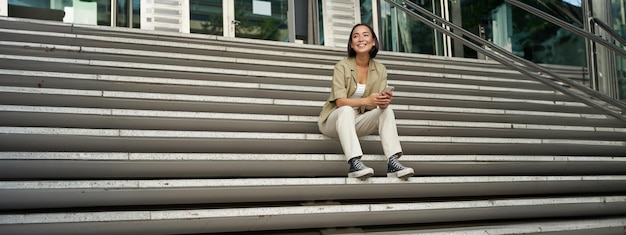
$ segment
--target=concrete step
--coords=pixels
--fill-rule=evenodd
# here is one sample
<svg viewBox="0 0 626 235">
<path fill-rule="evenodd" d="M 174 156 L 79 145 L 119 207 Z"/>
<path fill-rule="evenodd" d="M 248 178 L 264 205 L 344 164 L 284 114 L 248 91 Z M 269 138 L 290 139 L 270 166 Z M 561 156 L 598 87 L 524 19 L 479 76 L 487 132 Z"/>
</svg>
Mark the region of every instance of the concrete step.
<svg viewBox="0 0 626 235">
<path fill-rule="evenodd" d="M 160 179 L 164 178 L 179 179 L 233 178 L 304 177 L 345 177 L 348 170 L 344 154 L 269 154 L 249 153 L 147 153 L 125 152 L 0 152 L 0 179 L 9 180 L 31 180 L 35 179 L 50 180 L 71 179 L 75 180 L 86 179 Z M 488 155 L 416 155 L 406 154 L 401 160 L 404 165 L 414 168 L 417 176 L 560 176 L 583 175 L 626 175 L 626 158 L 613 156 Z M 387 169 L 384 156 L 377 154 L 363 156 L 364 162 L 375 170 L 377 177 L 384 177 Z"/>
<path fill-rule="evenodd" d="M 283 91 L 300 92 L 299 96 L 303 96 L 302 91 L 308 89 L 312 91 L 325 91 L 329 88 L 294 85 L 279 85 L 256 83 L 247 83 L 212 81 L 206 81 L 145 77 L 137 77 L 110 75 L 79 74 L 51 72 L 28 72 L 21 70 L 0 70 L 8 77 L 2 81 L 13 85 L 19 85 L 31 87 L 38 83 L 43 87 L 57 87 L 72 86 L 77 87 L 86 86 L 85 83 L 100 81 L 91 86 L 95 88 L 110 87 L 110 84 L 125 84 L 113 89 L 126 89 L 129 83 L 138 85 L 134 87 L 147 87 L 148 90 L 162 89 L 173 90 L 172 85 L 189 87 L 193 86 L 196 91 L 198 87 L 206 87 L 201 91 L 219 95 L 228 95 L 232 90 L 224 88 L 244 87 L 244 90 L 235 91 L 244 94 L 250 94 L 249 89 L 259 89 L 254 94 L 266 92 L 267 96 L 261 97 L 283 96 L 288 98 L 295 96 Z M 575 109 L 579 111 L 581 103 L 564 101 L 550 101 L 519 99 L 509 99 L 505 98 L 431 94 L 399 91 L 397 94 L 399 102 L 406 100 L 405 102 L 414 102 L 416 97 L 422 97 L 426 100 L 445 100 L 454 101 L 463 99 L 483 103 L 491 103 L 500 104 L 504 107 L 514 104 L 529 106 L 549 106 L 553 107 L 562 106 L 566 109 Z M 442 108 L 438 109 L 428 106 L 424 108 L 416 108 L 411 111 L 418 111 L 431 112 L 439 110 L 457 112 L 462 110 L 451 108 Z M 314 99 L 324 99 L 325 93 L 321 92 L 308 97 Z M 163 88 L 151 86 L 146 83 L 163 85 Z M 466 116 L 458 119 L 467 120 L 477 119 Z M 312 114 L 317 112 L 316 107 L 310 110 Z M 489 115 L 495 112 L 486 110 L 485 114 Z M 525 113 L 512 110 L 507 113 Z M 440 118 L 454 118 L 453 116 L 439 117 Z M 16 99 L 7 96 L 5 100 Z M 74 77 L 70 81 L 64 78 Z M 420 115 L 429 115 L 429 113 L 421 113 Z M 193 90 L 185 88 L 188 92 Z M 477 114 L 480 111 L 472 111 Z M 512 90 L 506 93 L 515 92 Z M 573 117 L 580 117 L 578 114 Z M 400 112 L 399 116 L 404 115 Z M 533 112 L 525 112 L 529 114 Z"/>
<path fill-rule="evenodd" d="M 373 177 L 366 180 L 351 178 L 253 178 L 223 179 L 175 179 L 139 180 L 13 181 L 0 181 L 0 210 L 18 210 L 87 207 L 122 206 L 143 206 L 195 204 L 280 202 L 299 201 L 327 201 L 360 200 L 364 199 L 381 201 L 402 199 L 413 200 L 420 198 L 443 198 L 480 197 L 491 198 L 501 196 L 588 194 L 609 195 L 615 193 L 623 193 L 626 186 L 626 176 L 494 176 L 472 177 L 463 176 L 459 177 L 415 177 L 404 180 L 395 178 Z"/>
<path fill-rule="evenodd" d="M 175 86 L 183 88 L 187 87 L 188 92 L 194 92 L 190 87 L 203 88 L 203 92 L 218 92 L 226 87 L 230 90 L 243 89 L 257 89 L 281 91 L 287 95 L 289 91 L 296 92 L 318 99 L 326 96 L 330 89 L 327 85 L 330 80 L 311 81 L 296 79 L 292 79 L 293 85 L 285 84 L 285 80 L 278 80 L 274 78 L 261 79 L 262 73 L 256 74 L 252 71 L 233 71 L 229 74 L 223 73 L 224 79 L 214 76 L 207 80 L 206 76 L 200 79 L 138 76 L 131 76 L 100 74 L 66 73 L 46 71 L 6 69 L 0 69 L 0 74 L 3 78 L 3 84 L 10 85 L 32 86 L 36 84 L 41 87 L 60 88 L 111 87 L 115 87 L 115 84 L 123 84 L 127 86 L 134 84 L 141 85 L 140 89 L 152 90 L 156 87 L 163 86 L 170 90 Z M 474 86 L 448 85 L 440 83 L 420 82 L 405 82 L 390 80 L 391 85 L 401 85 L 395 83 L 403 83 L 394 94 L 397 97 L 402 97 L 414 99 L 431 99 L 504 102 L 583 107 L 586 105 L 554 92 L 549 92 L 524 89 L 503 88 L 484 86 Z M 238 79 L 232 76 L 245 73 L 256 78 Z M 46 67 L 58 70 L 58 63 L 47 66 L 41 63 L 39 69 Z M 513 92 L 526 94 L 526 97 L 510 97 Z M 273 92 L 273 96 L 281 95 L 281 93 Z M 76 69 L 75 65 L 67 69 Z M 216 87 L 214 91 L 208 90 Z M 167 76 L 165 73 L 159 76 Z M 309 91 L 303 94 L 302 91 Z M 10 66 L 14 68 L 20 66 Z"/>
<path fill-rule="evenodd" d="M 386 165 L 377 134 L 363 137 L 364 162 L 375 169 L 376 176 L 365 181 L 345 177 L 347 166 L 338 141 L 319 134 L 315 122 L 329 89 L 333 65 L 345 55 L 345 49 L 240 39 L 93 26 L 0 17 L 0 190 L 0 232 L 10 234 L 166 234 L 222 232 L 285 233 L 290 231 L 334 233 L 332 228 L 353 228 L 362 232 L 398 231 L 443 233 L 461 231 L 498 232 L 502 223 L 516 227 L 514 232 L 537 231 L 532 221 L 556 221 L 545 229 L 557 233 L 615 231 L 626 210 L 626 157 L 625 124 L 501 65 L 488 61 L 382 52 L 376 57 L 388 67 L 390 85 L 396 86 L 394 107 L 404 151 L 403 164 L 416 169 L 416 176 L 405 181 L 385 177 Z M 550 66 L 555 72 L 585 83 L 586 69 L 566 66 Z M 592 217 L 604 222 L 594 224 Z"/>
<path fill-rule="evenodd" d="M 437 96 L 429 95 L 423 95 L 417 94 L 415 95 L 411 93 L 408 93 L 410 98 L 414 99 L 415 97 L 420 98 L 432 98 Z M 442 96 L 440 95 L 439 97 L 449 98 L 456 99 L 460 99 L 461 95 L 453 96 L 455 95 Z M 89 61 L 81 62 L 77 62 L 80 64 L 89 63 L 95 63 L 93 62 L 95 61 L 91 60 Z M 534 104 L 538 103 L 531 100 L 529 103 L 533 103 Z M 146 65 L 149 67 L 154 68 L 154 66 L 152 65 Z M 543 101 L 543 103 L 549 103 L 549 101 Z M 509 101 L 516 101 L 513 99 L 509 99 Z M 528 106 L 531 107 L 535 107 L 538 105 L 534 105 L 532 106 Z M 103 64 L 107 64 L 107 62 L 102 62 Z M 432 100 L 429 102 L 438 102 L 436 101 L 432 101 Z M 121 63 L 122 64 L 129 64 L 127 63 Z M 65 62 L 68 60 L 62 60 Z M 580 106 L 579 102 L 577 105 Z M 573 103 L 571 104 L 577 104 L 575 103 L 571 102 Z M 116 63 L 116 62 L 112 62 L 112 63 Z M 184 70 L 188 70 L 190 69 L 186 69 Z M 230 71 L 228 72 L 232 72 L 234 71 Z M 503 99 L 501 100 L 505 100 L 507 99 Z M 117 62 L 118 63 L 119 63 L 121 62 Z M 118 65 L 121 66 L 123 65 Z M 561 103 L 563 102 L 558 102 Z"/>
<path fill-rule="evenodd" d="M 327 234 L 341 234 L 345 235 L 354 234 L 367 234 L 388 235 L 411 234 L 434 235 L 481 235 L 485 234 L 496 235 L 523 234 L 576 235 L 607 235 L 624 234 L 624 229 L 626 226 L 626 217 L 607 217 L 603 218 L 593 218 L 562 220 L 551 220 L 547 219 L 537 220 L 498 222 L 470 223 L 457 223 L 449 225 L 445 228 L 433 228 L 429 225 L 408 227 L 389 226 L 382 228 L 363 228 L 334 229 L 322 230 Z"/>
<path fill-rule="evenodd" d="M 555 218 L 574 218 L 582 216 L 621 216 L 626 209 L 626 196 L 591 196 L 586 197 L 509 198 L 505 199 L 481 200 L 437 201 L 382 203 L 367 203 L 319 205 L 302 205 L 267 207 L 232 207 L 228 208 L 212 207 L 191 209 L 185 208 L 172 209 L 162 208 L 108 211 L 22 213 L 8 213 L 0 215 L 0 230 L 13 234 L 84 234 L 86 230 L 98 234 L 122 233 L 127 234 L 179 234 L 217 232 L 279 230 L 317 228 L 348 227 L 399 224 L 419 224 L 428 223 L 540 218 L 546 219 Z"/>
<path fill-rule="evenodd" d="M 340 153 L 341 149 L 336 140 L 320 134 L 310 133 L 260 132 L 187 131 L 167 130 L 105 129 L 49 127 L 6 127 L 0 127 L 0 148 L 6 151 L 88 151 L 157 152 L 203 152 L 244 153 Z M 529 155 L 607 155 L 622 156 L 626 149 L 626 141 L 524 138 L 467 137 L 445 136 L 421 136 L 400 136 L 404 153 L 409 154 L 515 154 L 523 152 Z M 360 138 L 365 153 L 381 152 L 379 136 L 372 135 Z M 243 150 L 240 146 L 247 146 Z"/>
<path fill-rule="evenodd" d="M 114 48 L 88 47 L 65 45 L 29 43 L 7 41 L 0 41 L 0 45 L 7 55 L 12 55 L 16 58 L 21 55 L 22 58 L 43 56 L 57 59 L 70 58 L 77 60 L 96 60 L 153 64 L 165 64 L 171 66 L 181 66 L 219 68 L 227 70 L 240 69 L 243 64 L 247 70 L 260 72 L 297 73 L 311 75 L 328 76 L 332 74 L 333 64 L 321 64 L 313 62 L 300 62 L 280 61 L 270 58 L 262 60 L 244 57 L 226 57 L 225 55 L 213 56 L 197 55 L 182 53 L 146 51 Z M 495 77 L 487 70 L 483 76 L 471 75 L 455 75 L 448 72 L 449 68 L 441 68 L 438 72 L 410 71 L 415 65 L 405 64 L 396 68 L 389 66 L 388 73 L 393 79 L 411 81 L 418 79 L 425 82 L 449 83 L 459 85 L 494 86 L 523 89 L 549 91 L 549 87 L 534 81 L 528 80 L 504 79 L 506 76 Z M 389 62 L 380 60 L 385 64 Z M 337 58 L 334 62 L 342 58 Z"/>
<path fill-rule="evenodd" d="M 254 114 L 318 117 L 320 108 L 319 101 L 314 105 L 292 100 L 278 104 L 263 104 L 245 103 L 241 100 L 237 103 L 209 102 L 212 98 L 217 101 L 225 97 L 203 96 L 169 95 L 154 95 L 133 93 L 127 93 L 125 97 L 117 93 L 105 93 L 95 94 L 99 91 L 76 93 L 68 92 L 64 90 L 46 90 L 47 94 L 40 89 L 28 88 L 19 92 L 12 91 L 0 93 L 0 103 L 6 105 L 64 107 L 118 109 L 167 111 Z M 490 110 L 486 109 L 473 109 L 447 108 L 411 105 L 412 106 L 393 106 L 397 119 L 405 119 L 418 123 L 422 120 L 429 120 L 447 122 L 480 122 L 503 123 L 513 123 L 521 125 L 550 125 L 558 128 L 564 126 L 575 126 L 579 128 L 623 128 L 623 124 L 615 119 L 607 119 L 605 115 L 549 112 L 532 112 L 503 109 Z M 129 94 L 135 95 L 129 98 Z M 104 98 L 101 94 L 106 94 Z M 271 99 L 261 99 L 266 101 Z"/>
<path fill-rule="evenodd" d="M 4 101 L 9 103 L 16 98 L 21 103 L 20 97 L 29 97 L 29 103 L 42 99 L 47 103 L 38 103 L 34 105 L 0 105 L 2 111 L 0 115 L 5 126 L 59 127 L 150 130 L 151 129 L 193 131 L 243 131 L 266 132 L 305 133 L 318 134 L 316 108 L 305 106 L 299 107 L 267 104 L 265 105 L 244 103 L 251 100 L 242 99 L 239 103 L 212 103 L 209 110 L 169 110 L 65 107 L 58 105 L 68 105 L 67 96 L 32 96 L 12 96 Z M 559 125 L 507 122 L 505 118 L 512 115 L 502 114 L 502 122 L 438 120 L 432 112 L 433 120 L 416 120 L 410 119 L 421 115 L 413 111 L 391 106 L 397 111 L 399 130 L 400 134 L 406 136 L 448 136 L 467 137 L 534 138 L 541 134 L 546 139 L 603 140 L 623 141 L 624 128 L 612 126 L 601 118 L 596 120 L 597 126 L 592 121 L 578 122 L 571 116 L 556 116 L 563 113 L 539 113 L 554 118 L 553 122 L 569 123 Z M 295 110 L 308 110 L 300 115 L 291 115 L 282 113 L 295 113 Z M 158 102 L 162 106 L 154 108 L 166 108 L 167 103 Z M 267 114 L 255 112 L 264 107 Z M 81 99 L 80 104 L 86 106 L 88 100 Z M 143 100 L 130 99 L 136 102 L 146 104 Z M 38 117 L 44 113 L 49 117 L 44 119 Z M 528 113 L 540 119 L 538 113 Z M 475 118 L 486 115 L 470 113 L 466 115 L 481 115 Z M 440 112 L 438 116 L 445 116 L 446 112 Z M 300 103 L 296 101 L 280 101 L 285 102 Z M 251 106 L 245 113 L 240 112 Z M 123 102 L 128 99 L 122 99 L 118 102 Z M 252 100 L 260 102 L 264 100 Z"/>
<path fill-rule="evenodd" d="M 316 100 L 289 99 L 236 96 L 204 95 L 177 93 L 151 92 L 118 91 L 114 90 L 98 90 L 51 88 L 24 87 L 12 86 L 0 86 L 1 95 L 6 97 L 4 104 L 29 104 L 36 105 L 35 101 L 40 97 L 48 102 L 55 101 L 62 101 L 66 99 L 76 99 L 78 103 L 83 100 L 78 97 L 85 97 L 115 99 L 133 99 L 141 101 L 201 102 L 207 104 L 223 105 L 227 104 L 233 106 L 233 111 L 237 108 L 248 109 L 244 106 L 271 106 L 278 109 L 300 108 L 309 110 L 304 114 L 316 115 L 323 105 L 324 101 Z M 483 105 L 477 107 L 479 102 L 440 101 L 432 101 L 438 104 L 430 105 L 413 104 L 406 102 L 397 102 L 400 104 L 392 104 L 393 109 L 400 112 L 437 112 L 467 114 L 492 115 L 514 116 L 518 115 L 539 116 L 561 118 L 580 118 L 609 120 L 608 124 L 617 122 L 611 122 L 612 117 L 596 113 L 590 109 L 584 108 L 562 108 L 562 110 L 553 110 L 559 108 L 550 109 L 536 105 L 534 110 L 508 108 L 505 103 L 495 103 L 489 104 L 479 103 Z M 32 97 L 32 101 L 21 99 L 22 94 Z M 286 113 L 276 110 L 278 114 Z"/>
<path fill-rule="evenodd" d="M 126 79 L 117 81 L 119 85 L 132 79 L 134 83 L 156 81 L 154 85 L 141 84 L 144 89 L 160 86 L 164 89 L 173 89 L 168 86 L 187 86 L 186 90 L 200 92 L 211 92 L 210 88 L 198 90 L 202 87 L 225 85 L 229 85 L 228 90 L 237 93 L 245 93 L 245 90 L 254 87 L 264 89 L 288 91 L 294 91 L 299 93 L 308 88 L 317 93 L 312 93 L 308 96 L 317 100 L 324 100 L 328 89 L 327 84 L 329 76 L 312 77 L 306 74 L 294 74 L 259 72 L 244 70 L 237 70 L 209 69 L 197 67 L 182 66 L 157 66 L 153 64 L 121 62 L 117 61 L 75 60 L 44 58 L 48 62 L 58 62 L 51 65 L 41 64 L 40 68 L 59 69 L 59 63 L 68 64 L 74 63 L 94 71 L 101 70 L 106 73 L 112 65 L 119 68 L 138 69 L 164 69 L 178 71 L 191 71 L 211 73 L 218 73 L 218 76 L 247 76 L 266 77 L 271 79 L 282 78 L 307 78 L 319 80 L 316 84 L 306 85 L 280 85 L 269 83 L 252 83 L 248 81 L 244 84 L 231 81 L 230 83 L 206 80 L 202 81 L 185 79 L 178 81 L 174 79 L 169 80 L 150 77 L 127 77 L 108 76 L 104 74 L 100 74 L 101 79 L 88 79 L 96 74 L 80 75 L 82 82 L 70 85 L 75 87 L 88 85 L 89 83 L 106 84 L 111 87 L 112 82 L 105 79 Z M 550 105 L 553 110 L 563 105 L 563 109 L 575 107 L 583 110 L 588 108 L 580 103 L 566 100 L 554 100 L 555 92 L 544 92 L 526 89 L 494 87 L 471 85 L 447 85 L 439 83 L 390 81 L 390 85 L 399 86 L 398 93 L 399 97 L 407 101 L 438 104 L 438 99 L 447 100 L 454 100 L 461 104 L 478 106 L 483 102 L 495 103 L 500 102 L 519 103 L 518 105 L 531 109 L 536 106 Z M 48 87 L 66 85 L 61 78 L 55 78 L 45 77 L 45 72 L 41 72 L 39 77 L 34 77 L 35 74 L 29 74 L 30 78 L 14 78 L 5 82 L 17 84 L 24 83 L 32 87 L 33 83 Z M 449 93 L 453 90 L 472 93 L 474 95 L 452 94 L 438 94 L 439 89 Z M 513 92 L 524 93 L 528 97 L 507 97 L 506 93 Z M 413 88 L 430 87 L 429 91 L 423 89 L 420 93 Z M 533 95 L 545 96 L 548 100 L 541 100 Z M 6 70 L 7 78 L 13 77 L 8 74 L 16 70 Z M 295 96 L 287 92 L 283 92 L 282 96 Z M 476 91 L 483 91 L 488 94 L 477 95 Z M 96 63 L 107 67 L 93 67 Z M 18 57 L 5 55 L 4 58 L 16 58 Z M 236 85 L 243 85 L 238 92 Z M 25 59 L 36 59 L 41 57 L 29 57 Z M 193 85 L 205 85 L 198 87 L 189 87 Z M 19 56 L 20 60 L 25 58 Z M 93 64 L 88 66 L 84 64 Z"/>
<path fill-rule="evenodd" d="M 72 127 L 78 128 L 161 129 L 176 130 L 237 131 L 272 132 L 279 130 L 283 132 L 302 132 L 317 133 L 317 116 L 279 115 L 244 113 L 227 113 L 176 111 L 124 109 L 36 106 L 0 105 L 0 118 L 6 126 Z M 398 119 L 397 121 L 401 135 L 423 135 L 438 136 L 442 135 L 476 137 L 534 137 L 541 134 L 546 138 L 561 138 L 607 140 L 623 140 L 626 128 L 553 125 L 534 125 L 511 123 L 470 122 Z M 39 118 L 43 114 L 47 115 L 45 119 Z"/>
<path fill-rule="evenodd" d="M 70 42 L 85 46 L 90 45 L 109 45 L 116 48 L 136 48 L 145 49 L 152 45 L 162 51 L 184 51 L 190 54 L 202 54 L 203 49 L 209 49 L 217 52 L 212 55 L 224 56 L 232 52 L 233 56 L 238 58 L 265 55 L 258 61 L 278 56 L 290 58 L 284 61 L 307 61 L 302 59 L 302 55 L 309 54 L 316 60 L 326 60 L 329 66 L 346 54 L 337 50 L 333 51 L 326 47 L 268 42 L 253 43 L 249 40 L 218 38 L 202 35 L 178 34 L 169 38 L 161 34 L 161 37 L 149 36 L 152 40 L 148 39 L 128 39 L 143 33 L 139 31 L 131 31 L 124 33 L 115 32 L 119 37 L 112 37 L 111 33 L 106 33 L 102 36 L 86 35 L 77 35 L 73 34 L 35 31 L 29 31 L 22 29 L 7 29 L 3 31 L 10 40 L 10 34 L 25 35 L 32 34 L 38 36 L 27 39 L 33 42 L 39 38 L 47 38 L 42 42 L 47 43 L 61 42 L 65 43 Z M 435 69 L 440 71 L 445 68 L 448 74 L 465 74 L 469 71 L 474 71 L 478 74 L 485 75 L 485 71 L 493 67 L 492 74 L 503 75 L 512 74 L 520 78 L 520 74 L 492 62 L 452 58 L 441 61 L 441 57 L 381 52 L 381 59 L 391 66 L 397 65 L 401 68 L 411 65 L 413 67 L 417 67 L 423 72 Z M 574 78 L 584 77 L 586 73 L 584 69 L 572 72 L 572 68 L 552 68 L 563 73 L 570 73 Z M 480 70 L 472 66 L 471 63 L 483 63 L 484 65 Z M 107 29 L 89 30 L 94 34 L 100 34 Z M 85 40 L 98 41 L 97 43 L 80 44 Z M 275 48 L 281 48 L 281 52 L 277 53 Z M 252 49 L 248 46 L 252 46 L 263 49 Z M 331 56 L 322 55 L 330 51 Z M 206 45 L 216 43 L 222 46 Z M 399 55 L 403 56 L 403 60 L 398 60 Z M 291 49 L 296 52 L 287 52 Z"/>
<path fill-rule="evenodd" d="M 58 30 L 65 31 L 67 29 L 56 29 L 52 27 L 48 27 L 44 30 L 38 27 L 32 31 L 25 30 L 21 24 L 17 29 L 6 29 L 0 32 L 7 34 L 6 38 L 11 39 L 11 35 L 29 35 L 28 39 L 22 41 L 37 42 L 37 38 L 47 38 L 44 42 L 55 43 L 64 43 L 71 42 L 80 45 L 106 45 L 128 49 L 133 48 L 141 48 L 158 47 L 162 51 L 185 51 L 190 54 L 202 54 L 204 50 L 198 49 L 206 49 L 217 52 L 211 55 L 230 55 L 241 58 L 249 57 L 264 60 L 277 56 L 284 57 L 286 61 L 307 61 L 303 55 L 308 55 L 308 60 L 312 59 L 323 60 L 331 65 L 345 55 L 345 50 L 332 50 L 326 47 L 306 45 L 300 45 L 272 42 L 260 42 L 242 39 L 232 39 L 200 35 L 179 34 L 161 35 L 156 35 L 134 30 L 125 32 L 115 29 L 82 30 L 77 28 L 71 33 L 57 33 Z M 438 63 L 441 58 L 424 56 L 415 56 L 416 61 L 411 62 L 412 66 L 426 65 L 421 69 L 428 70 L 435 68 L 443 68 L 442 63 Z M 447 67 L 451 72 L 455 70 L 466 70 L 483 72 L 473 67 L 467 62 L 477 60 L 458 60 L 452 59 Z M 514 74 L 514 72 L 508 71 L 500 66 L 499 74 Z M 401 65 L 404 63 L 391 59 L 391 64 Z M 389 53 L 388 57 L 395 58 L 397 53 Z M 411 56 L 403 56 L 405 60 L 411 60 Z M 493 63 L 485 63 L 492 64 L 495 69 L 498 65 Z M 81 44 L 88 41 L 96 43 Z M 280 47 L 280 51 L 275 50 Z M 386 53 L 381 51 L 381 55 Z"/>
<path fill-rule="evenodd" d="M 209 48 L 219 52 L 220 57 L 227 53 L 232 53 L 236 57 L 265 56 L 258 59 L 262 60 L 278 56 L 286 58 L 286 61 L 293 61 L 305 54 L 310 58 L 332 64 L 345 55 L 345 49 L 310 45 L 302 45 L 277 42 L 227 38 L 206 35 L 154 32 L 134 29 L 60 24 L 53 22 L 5 19 L 5 33 L 13 33 L 37 35 L 35 38 L 54 35 L 66 39 L 61 41 L 88 39 L 94 41 L 100 41 L 95 45 L 101 45 L 112 42 L 117 44 L 130 45 L 141 48 L 147 45 L 154 45 L 166 51 L 175 46 L 177 52 L 189 48 L 196 53 L 198 48 Z M 458 74 L 468 75 L 474 71 L 482 75 L 485 70 L 494 69 L 491 74 L 504 75 L 517 74 L 518 79 L 522 77 L 519 73 L 510 70 L 495 62 L 460 58 L 447 58 L 425 55 L 387 52 L 381 51 L 378 56 L 393 66 L 393 64 L 419 66 L 419 71 L 427 71 L 433 69 L 446 67 L 449 75 L 457 71 L 463 71 Z M 547 66 L 551 69 L 567 77 L 579 79 L 586 76 L 587 72 L 584 68 L 573 68 L 569 66 Z M 477 63 L 481 64 L 480 68 L 473 66 Z M 459 69 L 455 66 L 463 66 Z"/>
</svg>

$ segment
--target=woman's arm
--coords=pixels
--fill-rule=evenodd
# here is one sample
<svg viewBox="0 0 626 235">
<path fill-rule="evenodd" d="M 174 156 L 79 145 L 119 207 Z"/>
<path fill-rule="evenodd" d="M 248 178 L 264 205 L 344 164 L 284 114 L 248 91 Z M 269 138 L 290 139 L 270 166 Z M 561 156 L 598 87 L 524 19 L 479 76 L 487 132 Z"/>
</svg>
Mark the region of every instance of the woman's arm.
<svg viewBox="0 0 626 235">
<path fill-rule="evenodd" d="M 336 100 L 335 102 L 338 107 L 347 106 L 355 107 L 366 106 L 377 106 L 384 109 L 388 106 L 391 101 L 391 96 L 384 94 L 377 93 L 373 93 L 368 96 L 361 98 L 341 98 Z"/>
<path fill-rule="evenodd" d="M 385 97 L 377 105 L 379 108 L 384 109 L 388 107 L 391 102 L 393 98 L 393 90 L 389 90 L 391 91 L 385 91 L 385 92 L 380 94 L 380 95 Z M 381 64 L 380 68 L 381 72 L 381 79 L 382 77 L 381 83 L 387 85 L 387 73 L 386 66 L 385 66 Z"/>
</svg>

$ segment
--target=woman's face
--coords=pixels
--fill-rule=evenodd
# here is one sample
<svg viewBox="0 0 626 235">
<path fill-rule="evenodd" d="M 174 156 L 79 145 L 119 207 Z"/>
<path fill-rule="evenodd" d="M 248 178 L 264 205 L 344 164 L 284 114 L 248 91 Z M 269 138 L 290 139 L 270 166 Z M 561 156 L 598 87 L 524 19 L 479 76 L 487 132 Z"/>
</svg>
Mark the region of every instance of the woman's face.
<svg viewBox="0 0 626 235">
<path fill-rule="evenodd" d="M 362 25 L 356 27 L 353 31 L 351 37 L 351 48 L 355 51 L 357 55 L 362 54 L 369 54 L 369 53 L 374 45 L 374 41 L 371 30 L 366 26 Z"/>
</svg>

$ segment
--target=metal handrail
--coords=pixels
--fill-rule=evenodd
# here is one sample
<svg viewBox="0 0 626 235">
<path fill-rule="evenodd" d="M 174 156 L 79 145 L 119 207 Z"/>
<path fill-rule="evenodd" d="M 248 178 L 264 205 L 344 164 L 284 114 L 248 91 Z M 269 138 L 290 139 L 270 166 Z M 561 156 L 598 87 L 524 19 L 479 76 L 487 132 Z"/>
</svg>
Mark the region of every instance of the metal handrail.
<svg viewBox="0 0 626 235">
<path fill-rule="evenodd" d="M 616 40 L 620 42 L 623 46 L 626 46 L 626 41 L 609 26 L 599 19 L 595 17 L 590 17 L 589 20 L 592 23 L 599 26 L 608 33 Z"/>
<path fill-rule="evenodd" d="M 622 57 L 626 58 L 626 51 L 619 47 L 594 34 L 590 33 L 572 25 L 557 18 L 542 11 L 527 5 L 516 0 L 505 0 L 506 2 L 518 7 L 530 13 L 550 22 L 568 30 L 574 33 L 591 40 L 597 43 L 599 43 L 609 48 L 617 54 L 621 55 Z"/>
<path fill-rule="evenodd" d="M 403 3 L 420 12 L 433 18 L 429 20 L 392 0 L 384 0 L 388 3 L 394 6 L 415 18 L 425 24 L 461 42 L 465 45 L 490 57 L 504 65 L 545 84 L 563 93 L 575 98 L 588 105 L 618 119 L 626 122 L 626 105 L 616 100 L 590 88 L 582 85 L 570 79 L 564 78 L 549 71 L 531 62 L 521 58 L 502 48 L 488 41 L 483 39 L 464 29 L 432 13 L 409 1 L 402 0 Z M 549 75 L 559 81 L 576 88 L 585 93 L 615 106 L 621 110 L 618 112 L 614 111 L 593 101 L 593 100 L 579 94 L 570 89 L 555 83 L 550 79 L 538 75 L 537 73 L 528 71 L 528 66 L 541 73 Z M 489 47 L 493 50 L 509 58 L 503 58 L 499 55 L 474 44 L 461 36 L 454 33 L 433 22 L 433 19 L 438 22 L 447 26 L 457 32 L 462 32 L 460 34 Z M 510 61 L 512 60 L 527 66 L 523 67 Z"/>
</svg>

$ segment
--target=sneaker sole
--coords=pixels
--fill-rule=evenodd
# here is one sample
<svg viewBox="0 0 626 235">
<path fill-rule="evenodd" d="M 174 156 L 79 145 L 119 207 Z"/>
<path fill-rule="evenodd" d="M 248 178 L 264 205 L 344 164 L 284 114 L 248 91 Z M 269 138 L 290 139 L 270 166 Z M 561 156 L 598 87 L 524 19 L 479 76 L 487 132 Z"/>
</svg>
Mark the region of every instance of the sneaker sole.
<svg viewBox="0 0 626 235">
<path fill-rule="evenodd" d="M 373 175 L 374 173 L 373 169 L 372 168 L 369 168 L 354 172 L 348 174 L 348 177 L 353 178 L 366 179 Z"/>
<path fill-rule="evenodd" d="M 411 177 L 414 173 L 414 170 L 411 168 L 406 168 L 397 172 L 389 173 L 387 173 L 387 177 L 392 177 L 404 179 Z"/>
</svg>

